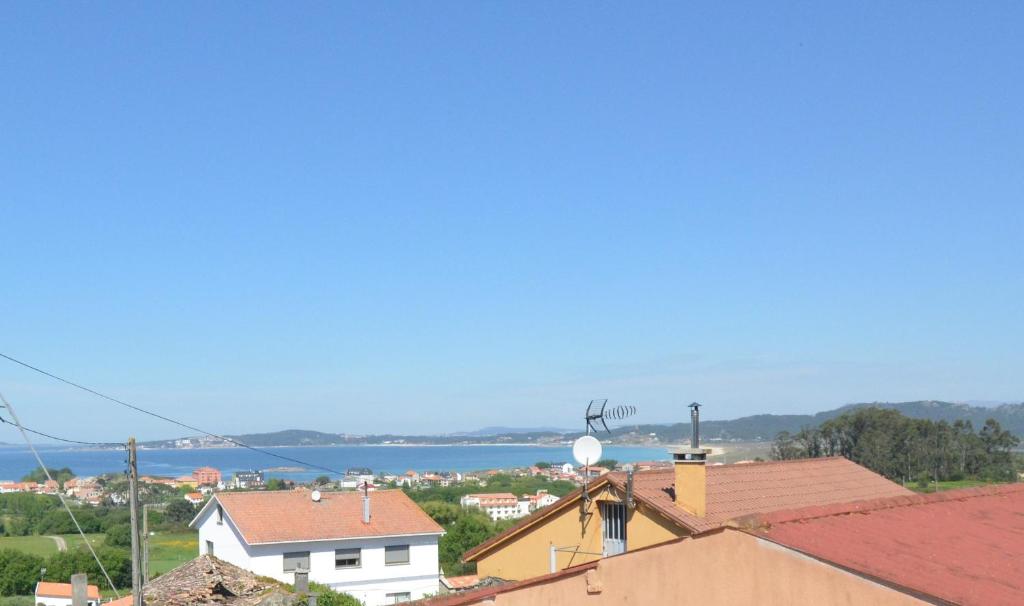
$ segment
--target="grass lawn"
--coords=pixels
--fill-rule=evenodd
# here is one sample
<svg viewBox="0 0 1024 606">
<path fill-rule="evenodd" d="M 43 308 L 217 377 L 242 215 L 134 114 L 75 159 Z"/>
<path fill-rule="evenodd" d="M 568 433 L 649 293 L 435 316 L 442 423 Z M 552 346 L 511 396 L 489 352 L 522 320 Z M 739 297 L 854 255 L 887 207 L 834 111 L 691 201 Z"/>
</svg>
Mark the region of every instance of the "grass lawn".
<svg viewBox="0 0 1024 606">
<path fill-rule="evenodd" d="M 84 548 L 84 544 L 81 536 L 77 534 L 71 535 L 60 535 L 66 542 L 69 550 L 74 550 L 80 548 Z M 95 548 L 103 544 L 105 537 L 103 534 L 85 534 L 91 545 Z"/>
<path fill-rule="evenodd" d="M 0 537 L 0 549 L 12 549 L 42 557 L 47 557 L 57 552 L 57 548 L 56 544 L 52 539 L 42 536 L 24 536 L 22 537 Z"/>
<path fill-rule="evenodd" d="M 0 549 L 7 548 L 13 549 L 42 557 L 47 557 L 57 552 L 57 546 L 54 540 L 45 536 L 25 536 L 23 537 L 0 537 Z M 61 535 L 67 543 L 69 549 L 76 549 L 83 545 L 82 538 L 77 535 Z M 93 545 L 102 543 L 104 535 L 100 534 L 86 535 Z"/>
<path fill-rule="evenodd" d="M 198 534 L 194 532 L 183 532 L 181 533 L 157 533 L 149 537 L 149 557 L 151 574 L 155 576 L 166 572 L 198 556 Z"/>
</svg>

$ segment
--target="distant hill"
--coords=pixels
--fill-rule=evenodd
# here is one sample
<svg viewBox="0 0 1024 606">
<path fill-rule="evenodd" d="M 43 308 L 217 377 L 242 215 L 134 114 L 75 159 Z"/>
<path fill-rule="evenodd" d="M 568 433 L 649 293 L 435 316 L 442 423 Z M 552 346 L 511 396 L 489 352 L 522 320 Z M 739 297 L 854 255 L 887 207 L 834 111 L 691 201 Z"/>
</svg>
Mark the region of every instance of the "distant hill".
<svg viewBox="0 0 1024 606">
<path fill-rule="evenodd" d="M 873 406 L 894 409 L 909 417 L 941 421 L 969 420 L 977 429 L 992 417 L 1015 435 L 1024 436 L 1024 403 L 992 406 L 973 406 L 969 404 L 935 401 L 916 401 L 896 403 L 857 403 L 810 415 L 781 415 L 761 414 L 729 420 L 706 420 L 701 423 L 701 436 L 707 440 L 770 441 L 781 431 L 797 432 L 804 427 L 812 427 L 858 408 Z M 547 427 L 517 428 L 496 426 L 449 435 L 352 435 L 293 429 L 274 432 L 228 436 L 233 439 L 256 447 L 297 446 L 420 444 L 520 443 L 533 444 L 559 444 L 573 438 L 582 432 Z M 690 423 L 642 424 L 614 428 L 607 441 L 613 443 L 651 445 L 681 443 L 689 439 Z M 147 447 L 154 448 L 230 446 L 225 442 L 206 436 L 143 443 Z"/>
<path fill-rule="evenodd" d="M 796 432 L 805 427 L 811 427 L 856 409 L 871 406 L 894 409 L 909 417 L 951 422 L 958 420 L 970 420 L 976 429 L 983 425 L 991 417 L 1015 435 L 1024 436 L 1024 404 L 1004 404 L 993 407 L 972 406 L 968 404 L 936 401 L 916 401 L 897 403 L 880 402 L 851 404 L 812 415 L 757 415 L 722 421 L 701 421 L 701 434 L 705 439 L 742 440 L 760 441 L 773 439 L 780 431 Z M 618 428 L 612 431 L 612 437 L 629 441 L 653 434 L 662 442 L 672 443 L 684 441 L 690 437 L 690 423 L 680 423 L 668 425 L 642 425 Z"/>
<path fill-rule="evenodd" d="M 499 426 L 487 427 L 473 431 L 457 432 L 449 435 L 458 436 L 491 436 L 521 434 L 556 433 L 561 434 L 572 433 L 573 430 L 562 428 L 549 427 L 519 428 Z"/>
</svg>

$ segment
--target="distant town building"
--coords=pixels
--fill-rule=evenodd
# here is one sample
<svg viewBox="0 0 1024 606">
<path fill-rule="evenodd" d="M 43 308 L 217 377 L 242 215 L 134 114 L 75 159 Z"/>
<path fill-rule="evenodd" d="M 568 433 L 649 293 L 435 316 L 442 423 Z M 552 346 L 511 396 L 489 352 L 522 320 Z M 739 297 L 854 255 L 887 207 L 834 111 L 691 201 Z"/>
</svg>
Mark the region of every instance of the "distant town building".
<svg viewBox="0 0 1024 606">
<path fill-rule="evenodd" d="M 309 490 L 225 493 L 215 493 L 190 525 L 198 529 L 200 553 L 211 555 L 262 576 L 293 584 L 295 570 L 308 570 L 310 580 L 353 595 L 367 606 L 376 606 L 418 599 L 439 592 L 438 541 L 444 530 L 400 490 L 384 490 L 371 493 L 367 501 L 361 492 L 320 492 L 317 500 Z"/>
<path fill-rule="evenodd" d="M 222 476 L 220 471 L 211 467 L 202 467 L 192 471 L 192 478 L 194 479 L 198 486 L 218 486 L 222 480 Z"/>
<path fill-rule="evenodd" d="M 231 487 L 241 489 L 260 488 L 265 486 L 264 475 L 262 471 L 236 471 L 233 475 Z"/>
<path fill-rule="evenodd" d="M 460 500 L 461 506 L 465 508 L 478 508 L 489 516 L 492 520 L 515 519 L 528 514 L 529 510 L 520 506 L 519 500 L 513 493 L 483 493 L 463 495 Z"/>
<path fill-rule="evenodd" d="M 72 606 L 72 585 L 69 583 L 61 583 L 40 581 L 36 585 L 34 596 L 35 606 Z M 98 586 L 94 585 L 88 585 L 86 593 L 87 597 L 87 606 L 98 606 L 100 603 L 100 595 Z"/>
<path fill-rule="evenodd" d="M 204 494 L 197 492 L 193 492 L 185 495 L 184 498 L 193 505 L 197 505 L 201 504 L 204 500 Z"/>
</svg>

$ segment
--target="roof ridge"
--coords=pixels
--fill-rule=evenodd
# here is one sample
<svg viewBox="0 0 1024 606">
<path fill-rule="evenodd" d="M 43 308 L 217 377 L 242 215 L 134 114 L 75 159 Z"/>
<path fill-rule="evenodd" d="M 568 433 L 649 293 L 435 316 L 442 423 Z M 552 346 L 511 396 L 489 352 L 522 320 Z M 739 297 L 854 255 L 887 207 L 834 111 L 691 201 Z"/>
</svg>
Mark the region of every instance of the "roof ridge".
<svg viewBox="0 0 1024 606">
<path fill-rule="evenodd" d="M 858 513 L 864 514 L 877 511 L 955 501 L 965 501 L 971 499 L 1020 492 L 1024 492 L 1024 484 L 999 484 L 949 490 L 932 493 L 903 495 L 899 496 L 857 500 L 822 506 L 810 506 L 761 514 L 754 514 L 737 518 L 731 521 L 737 527 L 750 529 L 767 528 L 771 526 Z"/>
</svg>

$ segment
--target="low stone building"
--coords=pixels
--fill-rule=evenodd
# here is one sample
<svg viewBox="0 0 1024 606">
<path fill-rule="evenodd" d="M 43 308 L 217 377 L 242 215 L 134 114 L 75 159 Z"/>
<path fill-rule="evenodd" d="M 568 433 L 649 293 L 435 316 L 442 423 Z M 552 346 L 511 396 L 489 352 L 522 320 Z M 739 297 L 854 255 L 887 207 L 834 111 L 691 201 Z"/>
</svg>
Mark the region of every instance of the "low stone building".
<svg viewBox="0 0 1024 606">
<path fill-rule="evenodd" d="M 297 606 L 307 604 L 305 597 L 292 593 L 288 586 L 267 578 L 259 576 L 209 555 L 203 555 L 153 580 L 145 586 L 144 597 L 147 606 Z M 130 606 L 134 603 L 131 595 L 112 602 L 105 606 Z"/>
</svg>

